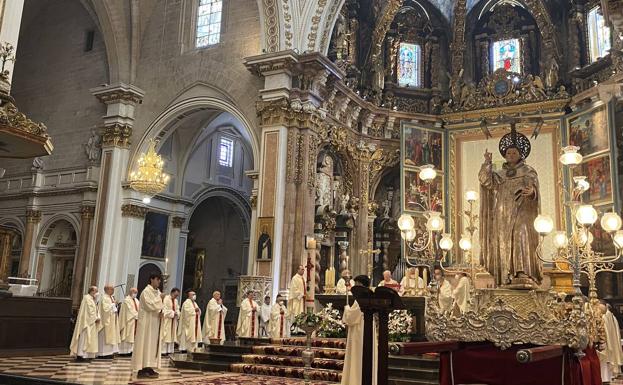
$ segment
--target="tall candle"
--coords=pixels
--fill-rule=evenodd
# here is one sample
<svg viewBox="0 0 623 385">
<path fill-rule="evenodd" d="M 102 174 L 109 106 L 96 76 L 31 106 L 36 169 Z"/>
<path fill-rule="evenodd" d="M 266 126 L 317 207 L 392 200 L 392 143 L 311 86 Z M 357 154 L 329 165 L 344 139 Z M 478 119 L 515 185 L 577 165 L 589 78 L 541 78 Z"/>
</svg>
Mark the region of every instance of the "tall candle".
<svg viewBox="0 0 623 385">
<path fill-rule="evenodd" d="M 418 266 L 415 271 L 416 273 L 416 277 L 414 278 L 416 283 L 416 288 L 419 289 L 420 287 L 419 281 L 420 273 L 420 269 Z"/>
<path fill-rule="evenodd" d="M 423 275 L 424 287 L 426 287 L 428 280 L 428 271 L 424 266 L 423 271 Z"/>
</svg>

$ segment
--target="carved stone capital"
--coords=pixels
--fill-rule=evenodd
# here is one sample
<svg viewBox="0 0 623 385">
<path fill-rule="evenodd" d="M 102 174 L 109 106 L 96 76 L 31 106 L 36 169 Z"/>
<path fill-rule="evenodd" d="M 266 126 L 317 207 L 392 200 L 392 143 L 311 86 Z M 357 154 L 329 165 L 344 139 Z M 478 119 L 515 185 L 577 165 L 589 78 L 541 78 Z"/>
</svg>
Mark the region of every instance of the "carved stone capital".
<svg viewBox="0 0 623 385">
<path fill-rule="evenodd" d="M 144 219 L 148 211 L 148 209 L 147 208 L 132 204 L 125 204 L 121 206 L 122 216 L 125 217 L 133 217 L 137 218 Z"/>
<path fill-rule="evenodd" d="M 141 103 L 144 95 L 143 91 L 137 87 L 122 83 L 114 85 L 107 85 L 97 88 L 91 89 L 92 94 L 98 98 L 103 104 L 111 104 L 120 103 L 136 105 Z"/>
<path fill-rule="evenodd" d="M 315 129 L 321 124 L 322 120 L 321 112 L 312 108 L 309 108 L 310 104 L 300 105 L 296 103 L 291 103 L 285 98 L 268 101 L 258 101 L 256 107 L 262 126 L 271 126 L 280 125 L 288 127 L 293 127 Z"/>
<path fill-rule="evenodd" d="M 34 209 L 29 209 L 27 210 L 26 211 L 26 218 L 28 223 L 36 223 L 40 222 L 42 214 L 41 211 Z"/>
<path fill-rule="evenodd" d="M 89 205 L 83 205 L 85 206 L 81 206 L 80 213 L 81 211 L 81 217 L 84 219 L 92 219 L 94 216 L 95 210 L 95 206 Z"/>
<path fill-rule="evenodd" d="M 102 130 L 101 129 L 102 145 L 104 147 L 112 147 L 129 148 L 131 143 L 132 127 L 130 124 L 114 123 L 109 125 L 104 126 Z"/>
<path fill-rule="evenodd" d="M 185 222 L 186 218 L 177 216 L 176 216 L 172 218 L 172 224 L 173 228 L 181 228 Z"/>
<path fill-rule="evenodd" d="M 249 201 L 251 206 L 253 210 L 257 208 L 257 192 L 255 192 L 250 196 Z"/>
</svg>

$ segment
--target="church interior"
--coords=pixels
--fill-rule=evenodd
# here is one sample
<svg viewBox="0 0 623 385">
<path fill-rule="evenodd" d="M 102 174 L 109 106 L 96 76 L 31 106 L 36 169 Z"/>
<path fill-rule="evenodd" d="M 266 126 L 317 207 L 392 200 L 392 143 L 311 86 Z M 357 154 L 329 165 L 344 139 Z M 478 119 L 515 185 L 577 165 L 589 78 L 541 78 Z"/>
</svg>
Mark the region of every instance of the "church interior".
<svg viewBox="0 0 623 385">
<path fill-rule="evenodd" d="M 383 385 L 576 385 L 623 384 L 623 226 L 623 0 L 0 0 L 0 384 Z"/>
</svg>

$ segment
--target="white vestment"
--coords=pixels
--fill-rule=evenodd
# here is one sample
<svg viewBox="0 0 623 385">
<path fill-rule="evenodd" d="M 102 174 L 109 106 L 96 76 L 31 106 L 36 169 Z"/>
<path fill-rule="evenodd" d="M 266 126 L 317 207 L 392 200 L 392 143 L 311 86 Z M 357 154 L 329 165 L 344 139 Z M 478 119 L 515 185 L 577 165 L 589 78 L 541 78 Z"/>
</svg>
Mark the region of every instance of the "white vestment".
<svg viewBox="0 0 623 385">
<path fill-rule="evenodd" d="M 422 289 L 426 287 L 424 281 L 421 277 L 417 277 L 417 281 L 415 278 L 409 278 L 406 276 L 400 281 L 400 286 L 399 295 L 402 296 L 406 294 L 409 295 L 411 291 L 420 288 Z"/>
<path fill-rule="evenodd" d="M 175 342 L 178 342 L 178 323 L 180 315 L 180 311 L 177 298 L 173 299 L 170 294 L 164 298 L 163 305 L 163 316 L 161 332 L 162 330 L 162 354 L 169 354 L 174 353 Z"/>
<path fill-rule="evenodd" d="M 76 324 L 70 346 L 70 355 L 85 358 L 94 358 L 98 351 L 98 326 L 96 322 L 99 318 L 97 306 L 93 298 L 90 294 L 85 294 L 82 300 L 76 320 Z"/>
<path fill-rule="evenodd" d="M 397 291 L 399 291 L 400 285 L 398 282 L 393 279 L 392 279 L 388 282 L 384 281 L 386 280 L 381 280 L 381 281 L 378 285 L 378 287 L 384 287 L 386 286 L 393 289 Z"/>
<path fill-rule="evenodd" d="M 344 295 L 348 293 L 350 293 L 350 289 L 354 286 L 354 281 L 351 279 L 347 286 L 347 284 L 346 280 L 344 278 L 340 278 L 337 283 L 336 286 L 336 293 L 339 294 Z"/>
<path fill-rule="evenodd" d="M 271 319 L 271 306 L 264 303 L 263 303 L 260 308 L 260 316 L 259 314 L 260 322 L 260 336 L 264 337 L 265 336 L 269 336 L 269 323 Z"/>
<path fill-rule="evenodd" d="M 346 349 L 342 376 L 341 385 L 353 385 L 362 383 L 362 375 L 364 327 L 364 316 L 356 300 L 352 306 L 346 305 L 344 309 L 343 321 L 346 325 L 348 330 Z M 373 366 L 372 374 L 373 372 L 372 385 L 377 384 L 378 347 L 377 334 L 375 322 L 373 322 L 373 342 L 372 346 L 373 354 L 372 362 Z"/>
<path fill-rule="evenodd" d="M 219 305 L 216 299 L 212 298 L 207 305 L 203 328 L 204 340 L 205 343 L 210 343 L 210 339 L 219 339 L 223 343 L 226 339 L 224 323 L 228 309 L 223 304 Z"/>
<path fill-rule="evenodd" d="M 458 307 L 461 313 L 464 313 L 467 309 L 470 293 L 470 282 L 468 277 L 462 276 L 458 281 L 457 285 L 454 289 L 452 295 L 454 299 L 454 306 Z"/>
<path fill-rule="evenodd" d="M 305 312 L 305 282 L 304 277 L 296 273 L 292 278 L 290 283 L 288 303 L 292 317 L 295 317 L 299 314 Z"/>
<path fill-rule="evenodd" d="M 288 338 L 290 335 L 290 326 L 288 320 L 288 311 L 285 305 L 280 305 L 277 303 L 272 306 L 270 317 L 270 337 L 275 339 L 280 338 Z"/>
<path fill-rule="evenodd" d="M 160 368 L 160 336 L 161 320 L 160 315 L 163 308 L 163 303 L 159 289 L 147 285 L 140 295 L 140 307 L 134 346 L 131 363 L 132 370 L 140 370 L 144 368 Z"/>
<path fill-rule="evenodd" d="M 243 299 L 241 303 L 238 320 L 237 324 L 236 333 L 238 337 L 250 337 L 257 338 L 258 336 L 259 325 L 258 324 L 258 306 L 256 302 L 250 299 Z"/>
<path fill-rule="evenodd" d="M 180 350 L 183 351 L 195 352 L 198 347 L 198 343 L 203 340 L 200 319 L 201 312 L 196 302 L 189 298 L 185 300 L 182 306 L 181 311 L 179 329 L 179 338 Z"/>
<path fill-rule="evenodd" d="M 605 314 L 602 317 L 605 330 L 606 342 L 605 349 L 598 354 L 600 362 L 602 382 L 610 382 L 620 374 L 620 368 L 623 363 L 623 351 L 621 345 L 620 331 L 618 322 L 610 310 L 607 310 Z"/>
<path fill-rule="evenodd" d="M 138 299 L 132 298 L 129 294 L 124 300 L 120 307 L 119 326 L 121 336 L 121 340 L 119 350 L 121 354 L 128 354 L 132 353 L 135 338 L 136 326 L 138 321 L 139 303 Z"/>
<path fill-rule="evenodd" d="M 451 310 L 453 302 L 453 290 L 451 285 L 449 281 L 444 278 L 439 287 L 438 300 L 439 298 L 439 306 L 441 311 L 444 312 Z"/>
<path fill-rule="evenodd" d="M 98 338 L 99 340 L 99 347 L 98 356 L 108 356 L 119 352 L 120 334 L 118 320 L 117 306 L 113 296 L 105 294 L 99 302 L 99 312 L 101 319 L 99 326 Z"/>
</svg>

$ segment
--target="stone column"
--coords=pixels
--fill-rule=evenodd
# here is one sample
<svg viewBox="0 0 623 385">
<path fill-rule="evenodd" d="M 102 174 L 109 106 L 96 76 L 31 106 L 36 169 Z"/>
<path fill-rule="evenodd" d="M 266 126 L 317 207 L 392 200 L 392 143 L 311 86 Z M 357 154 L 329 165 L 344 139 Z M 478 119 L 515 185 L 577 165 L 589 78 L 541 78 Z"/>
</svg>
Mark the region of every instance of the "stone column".
<svg viewBox="0 0 623 385">
<path fill-rule="evenodd" d="M 129 288 L 144 284 L 137 282 L 141 253 L 145 217 L 148 211 L 148 208 L 135 204 L 127 203 L 121 206 L 120 214 L 121 214 L 120 227 L 123 235 L 118 240 L 119 249 L 121 254 L 117 264 L 112 266 L 111 273 L 109 281 L 115 285 L 126 284 L 125 293 Z"/>
<path fill-rule="evenodd" d="M 177 263 L 175 267 L 176 274 L 174 278 L 171 274 L 172 285 L 176 285 L 170 287 L 175 287 L 182 288 L 183 284 L 183 277 L 185 262 L 187 243 L 188 235 L 189 231 L 186 229 L 182 229 L 180 232 L 180 240 L 178 245 L 178 249 L 177 256 L 178 254 Z"/>
<path fill-rule="evenodd" d="M 26 218 L 27 222 L 22 247 L 22 252 L 19 265 L 19 276 L 32 278 L 33 270 L 30 265 L 32 260 L 34 239 L 35 239 L 38 232 L 38 226 L 41 220 L 41 211 L 34 209 L 28 209 L 26 212 Z"/>
<path fill-rule="evenodd" d="M 107 107 L 107 114 L 103 117 L 104 125 L 101 131 L 102 135 L 102 149 L 100 177 L 95 214 L 95 233 L 92 260 L 91 258 L 89 284 L 101 286 L 108 282 L 117 284 L 126 283 L 125 278 L 118 275 L 124 270 L 127 259 L 126 250 L 121 247 L 122 229 L 128 226 L 122 226 L 122 213 L 120 209 L 123 195 L 122 184 L 127 176 L 130 141 L 134 119 L 135 106 L 142 100 L 143 91 L 136 87 L 122 83 L 95 88 L 90 91 Z"/>
<path fill-rule="evenodd" d="M 183 224 L 187 220 L 183 217 L 175 216 L 170 221 L 171 225 L 168 232 L 165 256 L 168 260 L 166 271 L 169 276 L 168 289 L 175 287 L 179 287 L 182 283 L 177 281 L 178 269 L 178 262 L 181 238 L 180 237 Z"/>
<path fill-rule="evenodd" d="M 78 308 L 81 301 L 82 295 L 85 291 L 84 284 L 85 273 L 87 258 L 87 253 L 89 249 L 89 243 L 91 231 L 91 226 L 95 211 L 95 207 L 90 205 L 81 206 L 81 226 L 78 250 L 74 264 L 72 285 L 71 290 L 72 306 L 74 309 Z"/>
<path fill-rule="evenodd" d="M 12 229 L 6 227 L 0 226 L 0 298 L 10 295 L 7 291 L 8 289 L 8 279 L 11 262 L 11 251 L 14 237 L 18 234 Z"/>
</svg>

